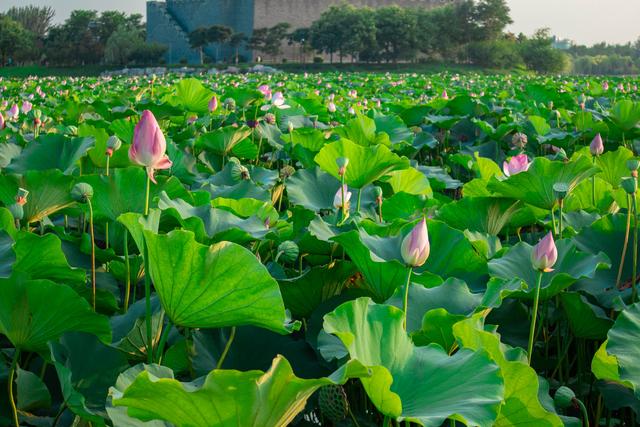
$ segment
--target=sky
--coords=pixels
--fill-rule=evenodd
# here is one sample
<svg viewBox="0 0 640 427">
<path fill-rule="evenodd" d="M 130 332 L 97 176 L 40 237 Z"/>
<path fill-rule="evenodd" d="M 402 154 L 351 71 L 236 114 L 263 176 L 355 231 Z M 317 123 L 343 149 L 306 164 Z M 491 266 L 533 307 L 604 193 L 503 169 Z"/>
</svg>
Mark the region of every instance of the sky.
<svg viewBox="0 0 640 427">
<path fill-rule="evenodd" d="M 511 10 L 511 15 L 514 22 L 507 30 L 517 33 L 532 34 L 537 28 L 548 27 L 560 38 L 567 38 L 581 44 L 592 44 L 603 41 L 610 43 L 624 43 L 637 40 L 640 36 L 640 0 L 507 0 Z M 19 6 L 32 4 L 53 6 L 57 11 L 56 22 L 61 22 L 68 16 L 71 10 L 83 8 L 100 10 L 117 9 L 133 13 L 145 14 L 145 0 L 0 0 L 0 12 L 12 6 Z"/>
</svg>

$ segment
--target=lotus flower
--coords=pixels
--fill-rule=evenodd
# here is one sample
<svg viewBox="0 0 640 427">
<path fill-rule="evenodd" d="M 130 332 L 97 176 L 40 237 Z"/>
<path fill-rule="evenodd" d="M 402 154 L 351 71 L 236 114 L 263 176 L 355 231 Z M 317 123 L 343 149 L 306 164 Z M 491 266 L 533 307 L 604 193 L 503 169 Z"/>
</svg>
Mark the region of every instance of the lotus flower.
<svg viewBox="0 0 640 427">
<path fill-rule="evenodd" d="M 32 109 L 32 105 L 29 101 L 25 101 L 22 103 L 21 110 L 23 113 L 24 114 L 28 114 Z"/>
<path fill-rule="evenodd" d="M 412 267 L 418 267 L 423 265 L 429 257 L 430 251 L 430 246 L 426 221 L 426 218 L 423 218 L 402 241 L 401 250 L 401 254 L 403 259 L 406 264 Z"/>
<path fill-rule="evenodd" d="M 604 151 L 604 146 L 602 138 L 599 132 L 594 138 L 591 143 L 590 146 L 590 151 L 593 156 L 597 156 L 601 155 Z"/>
<path fill-rule="evenodd" d="M 169 169 L 173 164 L 166 154 L 166 140 L 152 112 L 145 110 L 139 122 L 135 127 L 133 141 L 129 151 L 129 157 L 133 162 L 146 167 L 147 173 L 149 178 L 152 182 L 157 183 L 154 176 L 155 170 Z"/>
<path fill-rule="evenodd" d="M 271 99 L 271 103 L 269 104 L 263 105 L 261 108 L 262 111 L 266 111 L 272 109 L 270 108 L 274 107 L 278 109 L 287 109 L 291 108 L 289 105 L 285 104 L 285 100 L 284 96 L 281 92 L 278 92 L 274 93 Z"/>
<path fill-rule="evenodd" d="M 212 112 L 216 111 L 219 105 L 217 96 L 214 95 L 211 99 L 208 104 L 208 108 L 210 112 Z"/>
<path fill-rule="evenodd" d="M 335 113 L 337 109 L 335 103 L 331 102 L 330 101 L 327 107 L 327 108 L 330 113 Z"/>
<path fill-rule="evenodd" d="M 609 89 L 609 85 L 607 81 L 606 81 L 602 83 L 602 88 L 604 91 L 608 91 Z"/>
<path fill-rule="evenodd" d="M 17 119 L 19 115 L 19 109 L 17 105 L 18 104 L 13 104 L 9 111 L 8 112 L 8 118 L 13 119 Z"/>
<path fill-rule="evenodd" d="M 335 194 L 333 203 L 335 208 L 339 209 L 343 208 L 343 191 L 344 193 L 344 206 L 348 209 L 352 193 L 348 190 L 348 186 L 345 184 L 339 188 Z"/>
<path fill-rule="evenodd" d="M 0 130 L 4 129 L 5 125 L 4 117 L 3 116 L 1 112 L 0 113 Z"/>
<path fill-rule="evenodd" d="M 259 91 L 264 95 L 267 100 L 271 99 L 272 95 L 272 92 L 269 86 L 267 85 L 262 85 L 258 87 L 258 91 Z"/>
<path fill-rule="evenodd" d="M 551 231 L 534 247 L 532 254 L 531 259 L 534 268 L 544 272 L 550 272 L 555 264 L 558 256 L 557 250 Z"/>
<path fill-rule="evenodd" d="M 503 164 L 503 169 L 504 175 L 508 177 L 528 170 L 530 166 L 529 160 L 526 154 L 521 154 L 514 156 L 507 163 L 506 160 Z"/>
</svg>

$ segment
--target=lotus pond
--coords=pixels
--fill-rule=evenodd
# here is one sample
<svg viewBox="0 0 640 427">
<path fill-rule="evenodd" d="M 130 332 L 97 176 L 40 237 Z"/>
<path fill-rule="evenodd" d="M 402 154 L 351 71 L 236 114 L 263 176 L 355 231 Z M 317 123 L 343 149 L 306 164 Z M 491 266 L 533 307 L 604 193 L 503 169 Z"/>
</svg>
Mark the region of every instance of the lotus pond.
<svg viewBox="0 0 640 427">
<path fill-rule="evenodd" d="M 639 79 L 469 75 L 345 74 L 306 74 L 1 79 L 0 84 L 0 384 L 0 425 L 17 426 L 384 426 L 632 426 L 640 412 L 640 305 L 637 301 L 638 255 L 637 174 L 640 143 Z"/>
</svg>

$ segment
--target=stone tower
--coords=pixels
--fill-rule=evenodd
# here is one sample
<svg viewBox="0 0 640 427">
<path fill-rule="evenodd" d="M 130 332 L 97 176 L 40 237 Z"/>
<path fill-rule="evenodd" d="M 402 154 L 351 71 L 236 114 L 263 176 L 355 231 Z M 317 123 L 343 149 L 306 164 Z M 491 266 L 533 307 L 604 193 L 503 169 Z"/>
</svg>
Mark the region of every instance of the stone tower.
<svg viewBox="0 0 640 427">
<path fill-rule="evenodd" d="M 198 28 L 217 24 L 229 26 L 236 32 L 241 32 L 250 37 L 254 29 L 270 27 L 283 22 L 289 23 L 292 29 L 307 27 L 332 5 L 344 2 L 344 0 L 166 0 L 166 1 L 147 1 L 147 38 L 149 42 L 156 42 L 168 46 L 166 62 L 170 64 L 182 62 L 199 63 L 199 52 L 191 48 L 188 39 L 188 34 Z M 431 8 L 451 3 L 455 0 L 351 0 L 347 2 L 360 7 L 379 7 L 393 5 L 405 7 L 422 7 Z M 228 58 L 234 55 L 233 49 L 222 45 L 217 51 L 219 59 Z M 213 58 L 217 57 L 215 46 L 210 45 L 204 48 L 204 53 Z M 245 58 L 252 58 L 252 51 L 242 49 L 239 54 Z"/>
</svg>

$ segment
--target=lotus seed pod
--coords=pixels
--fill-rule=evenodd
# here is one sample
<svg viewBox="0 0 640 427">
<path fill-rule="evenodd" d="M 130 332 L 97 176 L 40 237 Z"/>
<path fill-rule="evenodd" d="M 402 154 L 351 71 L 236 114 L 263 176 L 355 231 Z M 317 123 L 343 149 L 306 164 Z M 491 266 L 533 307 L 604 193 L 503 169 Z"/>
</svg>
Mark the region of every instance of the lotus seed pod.
<svg viewBox="0 0 640 427">
<path fill-rule="evenodd" d="M 240 165 L 241 163 L 239 159 L 235 157 L 232 157 L 228 159 L 229 163 L 232 163 Z"/>
<path fill-rule="evenodd" d="M 528 138 L 526 134 L 519 132 L 515 134 L 514 134 L 512 138 L 512 145 L 517 148 L 523 149 L 527 144 L 528 142 Z"/>
<path fill-rule="evenodd" d="M 79 135 L 78 134 L 78 129 L 76 126 L 70 125 L 68 126 L 67 127 L 67 131 L 70 135 L 75 136 Z"/>
<path fill-rule="evenodd" d="M 561 200 L 565 199 L 568 193 L 569 189 L 569 185 L 566 183 L 555 183 L 553 186 L 554 195 L 557 200 Z"/>
<path fill-rule="evenodd" d="M 629 171 L 637 171 L 640 167 L 640 160 L 633 158 L 628 160 L 627 159 L 626 165 Z"/>
<path fill-rule="evenodd" d="M 632 194 L 636 193 L 637 189 L 637 178 L 633 177 L 625 177 L 627 178 L 623 178 L 621 182 L 621 186 L 628 194 Z"/>
<path fill-rule="evenodd" d="M 248 180 L 250 177 L 249 170 L 244 166 L 239 163 L 238 163 L 233 162 L 231 166 L 231 176 L 233 180 L 238 182 L 244 180 Z"/>
<path fill-rule="evenodd" d="M 19 188 L 15 198 L 16 203 L 22 206 L 26 204 L 27 202 L 27 198 L 29 194 L 29 191 L 23 188 Z"/>
<path fill-rule="evenodd" d="M 8 205 L 8 209 L 12 215 L 14 219 L 18 220 L 22 220 L 24 216 L 24 212 L 23 205 L 22 205 L 18 203 L 15 203 L 9 206 Z"/>
<path fill-rule="evenodd" d="M 77 202 L 81 203 L 85 203 L 93 197 L 93 190 L 92 186 L 86 183 L 78 183 L 72 188 L 71 193 L 71 197 Z"/>
<path fill-rule="evenodd" d="M 343 176 L 346 172 L 346 169 L 349 163 L 349 159 L 344 157 L 340 157 L 336 159 L 336 163 L 338 167 L 338 172 L 339 176 Z"/>
<path fill-rule="evenodd" d="M 554 403 L 557 409 L 566 409 L 573 405 L 574 400 L 576 397 L 574 392 L 568 387 L 562 386 L 556 392 L 554 396 Z"/>
<path fill-rule="evenodd" d="M 267 113 L 266 115 L 265 113 L 264 120 L 265 122 L 270 125 L 274 125 L 276 122 L 276 117 L 275 115 L 271 113 Z"/>
<path fill-rule="evenodd" d="M 349 406 L 346 394 L 342 386 L 336 385 L 329 385 L 321 388 L 320 387 L 318 399 L 320 409 L 323 416 L 336 424 L 343 420 L 348 416 L 349 410 Z"/>
<path fill-rule="evenodd" d="M 224 105 L 227 110 L 235 110 L 236 108 L 236 101 L 232 98 L 228 98 L 224 101 Z"/>
<path fill-rule="evenodd" d="M 295 242 L 291 241 L 283 241 L 278 247 L 277 251 L 281 254 L 279 259 L 280 259 L 285 263 L 290 263 L 288 264 L 294 263 L 297 259 L 299 255 L 299 247 Z"/>
<path fill-rule="evenodd" d="M 284 180 L 292 176 L 295 172 L 295 168 L 289 165 L 285 166 L 280 170 L 280 178 Z"/>
</svg>

